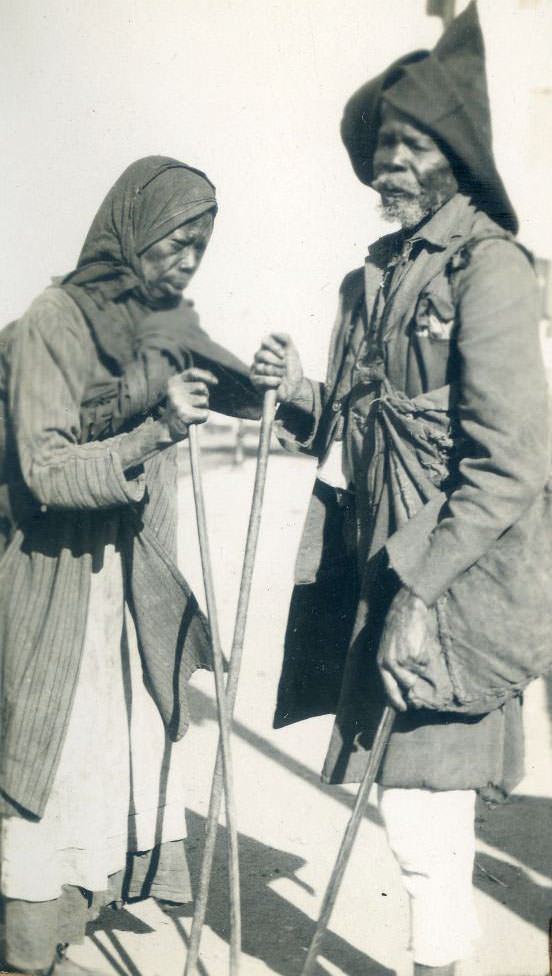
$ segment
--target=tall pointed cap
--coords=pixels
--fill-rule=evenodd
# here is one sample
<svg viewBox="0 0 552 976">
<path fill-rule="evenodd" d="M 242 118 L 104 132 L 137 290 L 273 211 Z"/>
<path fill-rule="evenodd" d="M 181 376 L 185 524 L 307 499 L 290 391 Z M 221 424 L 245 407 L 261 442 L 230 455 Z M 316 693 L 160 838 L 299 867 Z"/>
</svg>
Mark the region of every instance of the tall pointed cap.
<svg viewBox="0 0 552 976">
<path fill-rule="evenodd" d="M 450 160 L 462 191 L 471 197 L 476 204 L 507 230 L 516 232 L 518 224 L 515 212 L 496 167 L 492 147 L 491 115 L 486 80 L 484 43 L 475 2 L 473 1 L 450 25 L 431 52 L 418 51 L 399 59 L 384 72 L 357 91 L 346 105 L 341 129 L 344 142 L 357 176 L 369 186 L 374 178 L 372 165 L 383 102 L 393 106 L 434 138 Z"/>
</svg>

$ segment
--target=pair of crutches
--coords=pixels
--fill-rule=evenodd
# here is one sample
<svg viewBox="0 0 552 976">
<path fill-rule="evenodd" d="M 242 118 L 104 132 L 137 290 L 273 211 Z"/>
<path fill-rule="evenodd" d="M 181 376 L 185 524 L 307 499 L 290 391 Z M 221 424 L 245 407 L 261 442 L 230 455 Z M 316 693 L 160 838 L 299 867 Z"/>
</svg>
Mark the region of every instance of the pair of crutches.
<svg viewBox="0 0 552 976">
<path fill-rule="evenodd" d="M 254 565 L 259 533 L 271 435 L 276 403 L 276 391 L 267 391 L 264 396 L 254 489 L 245 549 L 227 682 L 224 681 L 224 662 L 220 638 L 211 564 L 201 474 L 198 429 L 192 425 L 189 430 L 190 457 L 200 550 L 208 615 L 212 642 L 219 734 L 219 741 L 212 783 L 200 879 L 186 961 L 185 976 L 195 976 L 199 953 L 201 934 L 205 918 L 215 845 L 223 794 L 225 799 L 228 846 L 230 925 L 230 976 L 239 976 L 241 945 L 241 921 L 238 846 L 230 739 L 230 731 L 239 677 Z"/>
<path fill-rule="evenodd" d="M 196 900 L 184 976 L 195 976 L 199 953 L 201 935 L 206 913 L 210 880 L 223 794 L 225 799 L 228 846 L 230 923 L 230 976 L 239 976 L 241 949 L 241 921 L 238 846 L 230 739 L 231 725 L 239 678 L 246 623 L 261 517 L 271 435 L 276 403 L 276 391 L 267 391 L 264 396 L 255 481 L 242 572 L 227 682 L 225 687 L 223 654 L 220 638 L 208 539 L 201 471 L 198 432 L 194 425 L 189 430 L 190 456 L 200 551 L 212 641 L 219 733 L 219 741 L 212 783 L 199 887 Z M 322 904 L 320 915 L 302 971 L 302 976 L 313 976 L 314 968 L 369 796 L 390 736 L 395 710 L 388 705 L 384 710 L 372 748 L 370 757 Z"/>
</svg>

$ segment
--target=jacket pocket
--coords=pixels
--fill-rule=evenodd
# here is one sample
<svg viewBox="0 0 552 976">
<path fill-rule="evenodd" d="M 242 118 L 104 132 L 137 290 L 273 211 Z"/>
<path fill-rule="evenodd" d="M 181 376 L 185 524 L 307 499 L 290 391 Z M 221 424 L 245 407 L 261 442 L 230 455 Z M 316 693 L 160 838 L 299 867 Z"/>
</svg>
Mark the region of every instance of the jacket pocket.
<svg viewBox="0 0 552 976">
<path fill-rule="evenodd" d="M 422 384 L 422 388 L 428 391 L 444 385 L 449 381 L 449 364 L 451 344 L 455 321 L 455 310 L 447 280 L 443 277 L 433 281 L 421 293 L 416 306 L 411 328 L 411 339 Z"/>
<path fill-rule="evenodd" d="M 414 318 L 413 331 L 416 336 L 437 343 L 450 341 L 454 325 L 455 311 L 449 285 L 444 277 L 432 282 L 430 286 L 423 290 L 417 302 Z"/>
</svg>

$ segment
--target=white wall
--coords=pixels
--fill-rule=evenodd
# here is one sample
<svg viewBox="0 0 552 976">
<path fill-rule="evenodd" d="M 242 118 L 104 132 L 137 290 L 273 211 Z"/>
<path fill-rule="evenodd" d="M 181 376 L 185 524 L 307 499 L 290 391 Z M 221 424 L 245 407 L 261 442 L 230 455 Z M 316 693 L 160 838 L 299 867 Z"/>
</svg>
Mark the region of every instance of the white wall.
<svg viewBox="0 0 552 976">
<path fill-rule="evenodd" d="M 477 0 L 486 41 L 488 82 L 492 106 L 495 150 L 498 166 L 520 216 L 520 239 L 540 256 L 552 259 L 552 195 L 550 191 L 550 174 L 552 167 L 552 0 Z"/>
<path fill-rule="evenodd" d="M 150 153 L 169 153 L 204 168 L 218 186 L 221 209 L 211 247 L 191 290 L 208 331 L 248 358 L 262 332 L 277 328 L 295 332 L 310 371 L 322 373 L 338 284 L 345 270 L 363 261 L 366 244 L 382 230 L 373 211 L 373 195 L 355 180 L 337 132 L 343 104 L 354 88 L 404 51 L 434 43 L 441 22 L 424 16 L 425 0 L 144 0 L 3 0 L 0 9 L 0 70 L 3 95 L 2 130 L 6 136 L 0 160 L 3 226 L 0 324 L 19 314 L 50 277 L 73 268 L 90 220 L 109 185 L 132 159 Z M 506 38 L 517 59 L 531 58 L 538 38 L 518 29 L 521 14 L 496 34 Z M 492 54 L 495 97 L 508 110 L 513 98 L 500 52 Z M 494 32 L 493 15 L 506 9 L 510 0 L 480 0 Z M 504 156 L 517 181 L 521 173 L 511 146 Z"/>
</svg>

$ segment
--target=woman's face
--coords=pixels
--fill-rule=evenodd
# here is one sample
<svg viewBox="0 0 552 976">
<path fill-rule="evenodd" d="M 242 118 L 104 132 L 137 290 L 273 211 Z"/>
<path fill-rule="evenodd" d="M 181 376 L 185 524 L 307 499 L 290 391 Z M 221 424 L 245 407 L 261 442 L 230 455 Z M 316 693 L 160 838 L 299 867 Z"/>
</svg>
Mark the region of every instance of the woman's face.
<svg viewBox="0 0 552 976">
<path fill-rule="evenodd" d="M 207 213 L 184 224 L 146 249 L 139 257 L 142 278 L 149 297 L 161 304 L 171 306 L 178 304 L 184 291 L 199 265 L 212 233 L 214 220 L 212 213 Z"/>
</svg>

